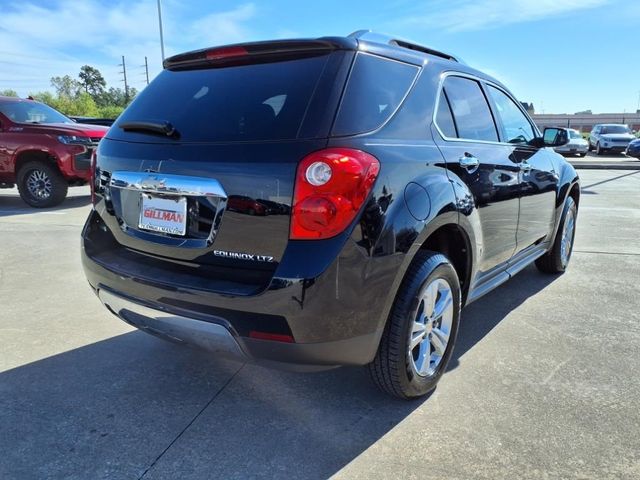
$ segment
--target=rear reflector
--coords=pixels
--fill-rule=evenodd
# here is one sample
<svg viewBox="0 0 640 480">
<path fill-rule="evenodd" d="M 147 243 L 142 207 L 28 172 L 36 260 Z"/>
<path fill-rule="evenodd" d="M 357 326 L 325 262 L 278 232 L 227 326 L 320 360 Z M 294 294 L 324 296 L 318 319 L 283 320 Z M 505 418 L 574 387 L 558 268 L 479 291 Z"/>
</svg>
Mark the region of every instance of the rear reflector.
<svg viewBox="0 0 640 480">
<path fill-rule="evenodd" d="M 254 339 L 274 341 L 288 343 L 295 343 L 294 339 L 291 335 L 270 333 L 251 330 L 249 333 L 249 337 Z"/>
<path fill-rule="evenodd" d="M 369 194 L 377 177 L 380 166 L 378 160 L 370 154 L 359 150 L 343 148 L 329 148 L 311 154 L 304 158 L 298 166 L 295 184 L 290 233 L 290 239 L 324 239 L 333 237 L 343 232 L 353 221 Z"/>
</svg>

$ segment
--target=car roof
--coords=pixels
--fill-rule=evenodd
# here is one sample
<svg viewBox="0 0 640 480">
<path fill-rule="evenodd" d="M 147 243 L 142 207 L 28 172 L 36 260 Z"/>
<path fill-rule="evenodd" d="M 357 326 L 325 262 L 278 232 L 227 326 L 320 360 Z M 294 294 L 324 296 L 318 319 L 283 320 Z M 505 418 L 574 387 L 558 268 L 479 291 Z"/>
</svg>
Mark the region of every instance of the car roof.
<svg viewBox="0 0 640 480">
<path fill-rule="evenodd" d="M 365 52 L 400 61 L 413 64 L 421 67 L 430 64 L 442 71 L 454 71 L 468 74 L 496 84 L 502 88 L 508 90 L 500 81 L 488 75 L 465 64 L 459 57 L 422 45 L 393 36 L 372 32 L 368 30 L 361 30 L 344 37 L 328 37 L 297 39 L 273 40 L 216 46 L 178 54 L 166 59 L 163 64 L 165 68 L 179 68 L 181 64 L 195 60 L 199 57 L 204 58 L 209 51 L 218 50 L 224 53 L 238 49 L 255 54 L 293 51 L 314 51 L 347 50 Z"/>
<path fill-rule="evenodd" d="M 33 100 L 31 100 L 15 97 L 4 96 L 0 96 L 0 102 L 5 103 L 12 102 L 31 101 Z"/>
</svg>

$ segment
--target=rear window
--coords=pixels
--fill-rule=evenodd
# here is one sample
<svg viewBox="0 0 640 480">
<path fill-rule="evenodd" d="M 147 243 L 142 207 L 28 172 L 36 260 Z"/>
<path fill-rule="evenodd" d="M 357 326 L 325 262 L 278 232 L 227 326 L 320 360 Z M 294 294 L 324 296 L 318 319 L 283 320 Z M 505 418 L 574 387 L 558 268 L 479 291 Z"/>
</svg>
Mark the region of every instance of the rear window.
<svg viewBox="0 0 640 480">
<path fill-rule="evenodd" d="M 180 140 L 186 142 L 242 141 L 265 140 L 290 140 L 296 138 L 317 83 L 328 59 L 326 55 L 290 61 L 219 68 L 175 71 L 165 70 L 144 90 L 118 119 L 116 126 L 122 122 L 151 120 L 170 122 L 180 134 Z"/>
<path fill-rule="evenodd" d="M 409 90 L 419 70 L 419 67 L 359 52 L 355 60 L 333 130 L 333 135 L 351 135 L 375 130 L 385 123 L 396 110 Z"/>
</svg>

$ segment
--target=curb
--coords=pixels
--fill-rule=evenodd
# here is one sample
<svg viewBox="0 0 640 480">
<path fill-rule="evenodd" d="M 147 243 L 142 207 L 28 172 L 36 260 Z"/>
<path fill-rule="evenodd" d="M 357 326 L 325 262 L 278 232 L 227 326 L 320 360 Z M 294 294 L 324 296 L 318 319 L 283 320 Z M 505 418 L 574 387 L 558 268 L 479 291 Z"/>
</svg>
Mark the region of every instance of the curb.
<svg viewBox="0 0 640 480">
<path fill-rule="evenodd" d="M 575 162 L 568 162 L 576 169 L 584 169 L 607 170 L 640 170 L 640 162 L 619 162 L 615 163 L 613 162 L 609 163 Z"/>
</svg>

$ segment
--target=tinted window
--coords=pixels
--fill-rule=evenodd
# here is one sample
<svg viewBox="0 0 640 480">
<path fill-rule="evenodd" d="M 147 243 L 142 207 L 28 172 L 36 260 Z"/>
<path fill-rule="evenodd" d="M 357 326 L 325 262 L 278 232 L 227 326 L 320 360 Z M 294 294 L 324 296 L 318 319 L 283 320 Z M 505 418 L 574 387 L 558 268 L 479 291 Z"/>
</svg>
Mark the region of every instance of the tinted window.
<svg viewBox="0 0 640 480">
<path fill-rule="evenodd" d="M 444 89 L 449 100 L 457 128 L 459 138 L 486 141 L 498 141 L 498 137 L 489 106 L 478 82 L 463 77 L 450 76 L 445 80 Z"/>
<path fill-rule="evenodd" d="M 141 120 L 152 120 L 169 121 L 179 131 L 181 141 L 192 142 L 215 141 L 246 141 L 266 139 L 295 139 L 328 56 L 322 56 L 282 62 L 218 68 L 176 71 L 165 70 L 146 88 L 138 95 L 133 103 L 119 118 L 116 126 L 121 122 Z"/>
<path fill-rule="evenodd" d="M 608 126 L 603 126 L 602 129 L 601 133 L 604 134 L 619 134 L 630 133 L 630 129 L 625 125 L 606 125 Z"/>
<path fill-rule="evenodd" d="M 418 67 L 367 54 L 360 53 L 356 58 L 333 130 L 333 135 L 347 135 L 361 133 L 377 129 L 390 117 L 397 108 L 411 86 L 418 72 Z"/>
<path fill-rule="evenodd" d="M 457 134 L 454 121 L 448 101 L 443 91 L 440 95 L 438 106 L 438 110 L 436 114 L 436 123 L 442 133 L 447 137 L 452 138 L 456 138 Z"/>
<path fill-rule="evenodd" d="M 12 101 L 0 104 L 0 112 L 12 121 L 19 123 L 75 123 L 57 111 L 50 107 L 44 104 L 32 101 Z"/>
<path fill-rule="evenodd" d="M 574 130 L 569 130 L 569 134 L 570 138 L 575 139 L 581 139 L 582 137 L 582 136 L 578 131 Z"/>
<path fill-rule="evenodd" d="M 535 136 L 532 126 L 513 100 L 500 90 L 490 85 L 488 87 L 489 94 L 492 98 L 502 123 L 505 137 L 503 140 L 509 143 L 526 143 L 533 139 Z"/>
</svg>

